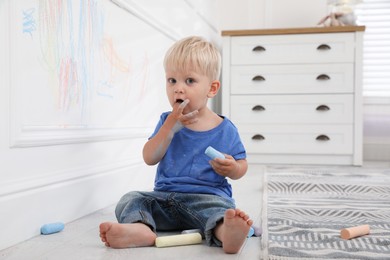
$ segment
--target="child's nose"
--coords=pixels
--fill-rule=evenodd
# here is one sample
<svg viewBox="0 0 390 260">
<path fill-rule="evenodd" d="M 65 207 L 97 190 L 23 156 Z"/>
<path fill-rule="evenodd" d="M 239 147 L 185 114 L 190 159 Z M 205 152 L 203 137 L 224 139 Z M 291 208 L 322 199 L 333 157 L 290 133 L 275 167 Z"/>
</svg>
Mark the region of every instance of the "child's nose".
<svg viewBox="0 0 390 260">
<path fill-rule="evenodd" d="M 180 84 L 176 84 L 175 86 L 174 93 L 184 93 L 184 89 L 182 85 Z"/>
</svg>

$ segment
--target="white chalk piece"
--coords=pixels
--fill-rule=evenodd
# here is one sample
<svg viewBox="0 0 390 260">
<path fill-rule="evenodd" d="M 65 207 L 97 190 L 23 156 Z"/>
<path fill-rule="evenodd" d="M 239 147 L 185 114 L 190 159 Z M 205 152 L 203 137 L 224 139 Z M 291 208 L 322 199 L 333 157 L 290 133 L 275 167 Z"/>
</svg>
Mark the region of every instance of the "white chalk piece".
<svg viewBox="0 0 390 260">
<path fill-rule="evenodd" d="M 201 234 L 197 233 L 191 233 L 189 234 L 184 234 L 168 236 L 158 237 L 156 238 L 155 243 L 156 247 L 160 248 L 162 247 L 166 247 L 179 246 L 186 245 L 199 244 L 202 242 L 202 238 Z"/>
<path fill-rule="evenodd" d="M 223 154 L 212 147 L 210 146 L 208 146 L 205 151 L 205 154 L 211 158 L 211 159 L 220 158 L 225 159 L 225 156 Z"/>
<path fill-rule="evenodd" d="M 201 230 L 199 229 L 192 229 L 188 230 L 184 230 L 180 233 L 183 234 L 198 233 L 201 233 Z"/>
<path fill-rule="evenodd" d="M 369 225 L 363 225 L 359 226 L 342 229 L 340 232 L 340 237 L 343 239 L 350 239 L 361 236 L 366 235 L 370 233 L 370 229 Z"/>
<path fill-rule="evenodd" d="M 64 223 L 60 222 L 55 222 L 57 223 L 49 223 L 42 226 L 40 230 L 42 235 L 47 235 L 59 232 L 63 230 L 64 228 Z"/>
</svg>

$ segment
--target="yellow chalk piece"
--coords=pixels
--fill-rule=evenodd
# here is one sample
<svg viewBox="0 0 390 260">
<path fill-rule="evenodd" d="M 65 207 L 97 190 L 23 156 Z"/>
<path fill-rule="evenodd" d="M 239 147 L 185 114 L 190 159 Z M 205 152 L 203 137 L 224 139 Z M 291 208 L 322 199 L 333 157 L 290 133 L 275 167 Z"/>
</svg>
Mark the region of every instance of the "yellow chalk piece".
<svg viewBox="0 0 390 260">
<path fill-rule="evenodd" d="M 192 233 L 188 234 L 184 234 L 168 236 L 158 237 L 156 238 L 155 243 L 156 247 L 165 247 L 178 246 L 196 244 L 200 244 L 202 241 L 202 237 L 200 233 Z"/>
<path fill-rule="evenodd" d="M 369 225 L 362 225 L 360 226 L 353 227 L 349 228 L 346 228 L 341 230 L 340 235 L 342 239 L 350 239 L 361 236 L 366 235 L 370 233 L 370 229 Z"/>
</svg>

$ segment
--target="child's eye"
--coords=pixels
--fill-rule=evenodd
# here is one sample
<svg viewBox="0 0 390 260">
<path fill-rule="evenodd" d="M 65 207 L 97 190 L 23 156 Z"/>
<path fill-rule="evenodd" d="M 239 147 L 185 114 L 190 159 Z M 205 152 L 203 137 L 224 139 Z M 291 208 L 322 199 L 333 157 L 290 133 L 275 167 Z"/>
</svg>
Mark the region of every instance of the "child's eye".
<svg viewBox="0 0 390 260">
<path fill-rule="evenodd" d="M 187 79 L 186 80 L 186 84 L 191 84 L 195 83 L 195 80 L 193 78 L 189 78 Z"/>
<path fill-rule="evenodd" d="M 172 78 L 168 78 L 167 81 L 167 82 L 171 84 L 175 84 L 176 83 L 176 79 Z"/>
</svg>

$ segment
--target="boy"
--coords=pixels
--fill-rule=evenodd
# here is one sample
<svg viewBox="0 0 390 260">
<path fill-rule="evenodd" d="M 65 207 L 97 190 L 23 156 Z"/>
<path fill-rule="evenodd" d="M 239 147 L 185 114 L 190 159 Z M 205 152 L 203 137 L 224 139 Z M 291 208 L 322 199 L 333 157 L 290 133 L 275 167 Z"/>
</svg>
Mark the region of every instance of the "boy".
<svg viewBox="0 0 390 260">
<path fill-rule="evenodd" d="M 163 113 L 154 132 L 145 145 L 143 151 L 143 159 L 149 166 L 159 163 L 153 192 L 130 192 L 124 195 L 118 203 L 115 212 L 119 223 L 104 222 L 100 226 L 100 236 L 105 245 L 115 248 L 154 246 L 157 230 L 166 231 L 171 230 L 200 229 L 208 245 L 222 246 L 225 253 L 237 253 L 243 244 L 253 222 L 245 212 L 235 208 L 231 185 L 227 182 L 227 178 L 235 180 L 244 176 L 247 170 L 246 153 L 235 126 L 225 117 L 219 116 L 207 107 L 207 101 L 216 95 L 220 87 L 219 77 L 221 68 L 221 58 L 217 49 L 210 43 L 199 37 L 188 37 L 174 44 L 168 51 L 163 62 L 166 75 L 166 92 L 173 111 Z M 209 145 L 224 153 L 225 159 L 217 158 L 210 161 L 204 152 Z"/>
</svg>

